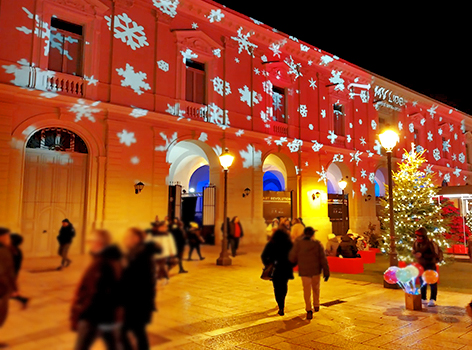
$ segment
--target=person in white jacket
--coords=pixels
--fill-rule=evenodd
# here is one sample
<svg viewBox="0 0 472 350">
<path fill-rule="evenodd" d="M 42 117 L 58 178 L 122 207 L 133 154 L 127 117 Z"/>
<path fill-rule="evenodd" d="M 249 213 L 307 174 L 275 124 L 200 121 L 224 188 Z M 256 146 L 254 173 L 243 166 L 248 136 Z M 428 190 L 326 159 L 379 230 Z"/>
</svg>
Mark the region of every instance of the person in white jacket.
<svg viewBox="0 0 472 350">
<path fill-rule="evenodd" d="M 161 253 L 155 254 L 154 258 L 156 262 L 157 272 L 157 279 L 161 279 L 165 278 L 167 282 L 169 279 L 168 264 L 170 259 L 177 256 L 177 250 L 174 238 L 173 238 L 172 234 L 169 233 L 167 224 L 163 221 L 161 222 L 156 222 L 152 223 L 152 227 L 149 239 L 158 244 L 162 248 Z"/>
</svg>

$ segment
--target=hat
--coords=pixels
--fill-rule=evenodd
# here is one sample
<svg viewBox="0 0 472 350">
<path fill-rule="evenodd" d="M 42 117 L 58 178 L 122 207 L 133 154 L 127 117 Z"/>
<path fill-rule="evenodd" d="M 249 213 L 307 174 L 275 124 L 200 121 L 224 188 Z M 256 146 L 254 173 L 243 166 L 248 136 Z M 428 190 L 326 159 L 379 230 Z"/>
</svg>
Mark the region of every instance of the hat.
<svg viewBox="0 0 472 350">
<path fill-rule="evenodd" d="M 189 228 L 192 229 L 199 229 L 199 227 L 198 223 L 194 222 L 190 222 L 189 224 Z"/>
</svg>

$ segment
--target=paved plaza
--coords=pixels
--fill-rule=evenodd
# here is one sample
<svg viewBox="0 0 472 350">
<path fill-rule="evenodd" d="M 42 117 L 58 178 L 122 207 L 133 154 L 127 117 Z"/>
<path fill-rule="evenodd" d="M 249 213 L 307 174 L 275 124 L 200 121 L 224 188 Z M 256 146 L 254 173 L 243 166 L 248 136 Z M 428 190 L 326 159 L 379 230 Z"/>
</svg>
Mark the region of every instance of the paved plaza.
<svg viewBox="0 0 472 350">
<path fill-rule="evenodd" d="M 158 300 L 159 311 L 148 329 L 153 349 L 410 349 L 439 349 L 443 350 L 472 349 L 472 322 L 465 314 L 464 306 L 472 299 L 470 295 L 439 290 L 438 307 L 419 312 L 405 311 L 403 291 L 397 290 L 385 290 L 380 284 L 342 279 L 333 276 L 327 283 L 322 283 L 322 303 L 343 301 L 327 307 L 322 307 L 311 322 L 306 321 L 300 278 L 290 282 L 285 317 L 278 316 L 271 283 L 260 279 L 261 266 L 259 255 L 262 247 L 241 247 L 241 254 L 233 260 L 233 267 L 216 267 L 215 263 L 219 248 L 203 246 L 205 261 L 184 262 L 190 273 L 182 275 L 173 274 L 168 285 L 159 285 Z M 69 330 L 68 313 L 75 286 L 88 260 L 87 256 L 75 257 L 71 266 L 63 271 L 53 271 L 58 259 L 42 259 L 26 260 L 21 277 L 22 294 L 32 297 L 29 308 L 23 311 L 16 302 L 11 301 L 11 312 L 6 324 L 0 331 L 0 341 L 9 343 L 11 348 L 20 350 L 35 349 L 60 350 L 73 349 L 75 334 Z M 101 344 L 97 343 L 93 350 L 103 349 Z"/>
</svg>

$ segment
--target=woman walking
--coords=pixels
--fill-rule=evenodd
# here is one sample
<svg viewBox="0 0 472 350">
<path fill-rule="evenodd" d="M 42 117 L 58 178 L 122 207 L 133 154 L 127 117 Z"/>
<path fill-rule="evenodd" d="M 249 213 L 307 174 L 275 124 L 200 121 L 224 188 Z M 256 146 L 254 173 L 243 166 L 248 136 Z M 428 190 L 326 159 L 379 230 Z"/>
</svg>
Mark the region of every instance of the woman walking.
<svg viewBox="0 0 472 350">
<path fill-rule="evenodd" d="M 244 234 L 243 229 L 238 216 L 235 216 L 231 221 L 229 227 L 228 243 L 231 248 L 232 256 L 235 257 L 237 252 L 237 250 L 239 247 L 239 243 Z"/>
<path fill-rule="evenodd" d="M 196 250 L 200 260 L 204 260 L 205 258 L 206 257 L 202 257 L 200 249 L 200 244 L 204 242 L 204 241 L 200 234 L 200 230 L 198 224 L 194 222 L 190 222 L 190 226 L 187 233 L 188 241 L 190 249 L 189 250 L 188 260 L 190 261 L 192 260 L 192 256 L 193 250 Z"/>
<path fill-rule="evenodd" d="M 274 271 L 272 279 L 274 290 L 275 298 L 279 308 L 278 315 L 284 316 L 285 300 L 288 290 L 288 281 L 293 278 L 293 265 L 289 260 L 289 254 L 292 248 L 292 243 L 288 234 L 283 230 L 276 230 L 272 236 L 270 241 L 267 243 L 261 256 L 262 261 L 265 266 L 272 264 L 274 265 Z"/>
</svg>

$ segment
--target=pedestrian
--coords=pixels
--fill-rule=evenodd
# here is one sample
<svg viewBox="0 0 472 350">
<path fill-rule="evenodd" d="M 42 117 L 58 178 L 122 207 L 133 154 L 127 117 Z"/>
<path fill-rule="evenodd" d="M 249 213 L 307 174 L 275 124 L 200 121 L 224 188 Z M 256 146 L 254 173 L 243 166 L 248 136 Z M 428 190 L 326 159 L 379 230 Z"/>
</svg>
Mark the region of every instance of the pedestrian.
<svg viewBox="0 0 472 350">
<path fill-rule="evenodd" d="M 102 337 L 107 350 L 116 350 L 121 348 L 120 333 L 120 324 L 122 320 L 122 315 L 120 283 L 122 268 L 121 260 L 122 254 L 116 246 L 111 244 L 111 236 L 108 231 L 99 229 L 92 232 L 87 242 L 90 246 L 91 262 L 85 271 L 78 285 L 71 308 L 71 326 L 77 333 L 77 338 L 74 350 L 89 350 L 97 337 Z"/>
<path fill-rule="evenodd" d="M 299 223 L 303 225 L 304 229 L 306 226 L 304 223 L 302 218 L 300 216 L 298 219 Z"/>
<path fill-rule="evenodd" d="M 200 249 L 200 244 L 204 242 L 204 241 L 200 234 L 200 230 L 198 224 L 194 222 L 190 222 L 188 232 L 187 230 L 187 235 L 189 246 L 188 262 L 192 260 L 191 257 L 194 250 L 196 250 L 200 260 L 204 260 L 205 258 L 206 257 L 202 257 Z"/>
<path fill-rule="evenodd" d="M 8 312 L 9 299 L 17 291 L 15 272 L 12 254 L 10 248 L 11 243 L 10 232 L 9 228 L 0 227 L 0 327 L 2 327 L 7 318 Z"/>
<path fill-rule="evenodd" d="M 135 340 L 137 350 L 149 350 L 149 343 L 146 331 L 146 325 L 151 322 L 152 314 L 156 309 L 155 300 L 156 293 L 155 274 L 156 266 L 154 260 L 154 255 L 160 252 L 161 248 L 152 241 L 145 242 L 146 233 L 138 228 L 129 228 L 124 238 L 124 245 L 127 250 L 126 260 L 127 264 L 123 271 L 121 283 L 122 295 L 122 303 L 124 310 L 124 320 L 122 328 L 122 340 L 124 350 L 133 350 L 129 337 L 131 334 Z"/>
<path fill-rule="evenodd" d="M 230 222 L 229 226 L 228 239 L 228 244 L 231 248 L 232 256 L 235 257 L 238 249 L 239 247 L 240 240 L 244 235 L 243 229 L 238 216 L 235 216 Z"/>
<path fill-rule="evenodd" d="M 357 249 L 356 242 L 347 235 L 343 235 L 342 238 L 337 250 L 337 256 L 344 258 L 360 258 L 360 256 Z"/>
<path fill-rule="evenodd" d="M 185 248 L 186 242 L 186 236 L 184 228 L 183 222 L 177 218 L 174 218 L 172 225 L 170 227 L 170 231 L 174 239 L 176 245 L 177 253 L 177 257 L 179 265 L 179 273 L 187 273 L 183 266 L 183 256 Z"/>
<path fill-rule="evenodd" d="M 332 233 L 328 235 L 328 241 L 326 245 L 326 251 L 325 251 L 327 256 L 336 256 L 337 254 L 337 250 L 340 244 L 338 238 L 335 234 Z"/>
<path fill-rule="evenodd" d="M 267 225 L 266 230 L 267 240 L 268 242 L 271 238 L 274 232 L 278 229 L 279 225 L 279 219 L 277 218 L 275 218 Z"/>
<path fill-rule="evenodd" d="M 148 239 L 152 241 L 161 247 L 161 252 L 154 255 L 154 259 L 157 267 L 157 280 L 165 279 L 165 283 L 169 283 L 169 264 L 171 259 L 177 256 L 177 250 L 175 242 L 173 236 L 169 233 L 168 226 L 165 221 L 151 223 L 153 227 L 152 227 L 150 239 Z"/>
<path fill-rule="evenodd" d="M 443 260 L 443 254 L 437 243 L 428 238 L 427 230 L 423 227 L 422 227 L 416 231 L 415 230 L 416 239 L 413 245 L 413 253 L 418 263 L 422 266 L 425 271 L 430 270 L 437 271 L 437 264 Z M 425 284 L 422 279 L 422 283 L 421 292 L 423 304 L 427 304 L 428 307 L 432 307 L 436 306 L 438 287 L 437 283 L 430 284 L 431 293 L 429 303 L 427 299 L 427 288 L 428 284 Z"/>
<path fill-rule="evenodd" d="M 293 264 L 298 264 L 299 272 L 303 285 L 304 297 L 307 315 L 307 319 L 310 320 L 313 318 L 313 311 L 318 312 L 320 308 L 320 287 L 321 273 L 323 273 L 324 281 L 327 282 L 330 276 L 329 268 L 323 245 L 318 240 L 314 239 L 315 230 L 311 227 L 306 227 L 304 231 L 304 236 L 295 242 L 293 247 L 289 255 L 289 259 Z M 311 302 L 311 296 L 313 293 L 313 309 Z"/>
<path fill-rule="evenodd" d="M 70 221 L 66 218 L 66 219 L 62 220 L 62 225 L 59 231 L 59 235 L 57 237 L 59 244 L 58 254 L 62 259 L 61 264 L 58 268 L 59 271 L 64 267 L 68 267 L 72 261 L 68 257 L 68 252 L 75 234 L 75 229 Z"/>
<path fill-rule="evenodd" d="M 290 231 L 290 236 L 293 243 L 296 239 L 297 239 L 303 236 L 305 227 L 304 226 L 300 221 L 300 219 L 298 218 L 294 218 L 291 223 L 292 225 Z"/>
<path fill-rule="evenodd" d="M 286 232 L 282 230 L 276 230 L 272 236 L 271 239 L 266 245 L 261 256 L 262 262 L 266 267 L 273 263 L 274 269 L 272 280 L 275 298 L 279 309 L 278 314 L 284 316 L 285 300 L 288 290 L 288 281 L 293 278 L 293 265 L 289 260 L 289 254 L 292 248 L 292 242 Z"/>
<path fill-rule="evenodd" d="M 18 278 L 22 263 L 23 259 L 23 254 L 20 246 L 23 242 L 23 237 L 16 233 L 12 233 L 10 236 L 11 243 L 10 248 L 12 254 L 15 274 L 16 283 L 18 287 Z M 20 295 L 18 291 L 10 298 L 17 300 L 22 304 L 23 308 L 26 308 L 29 300 L 29 298 Z"/>
</svg>

